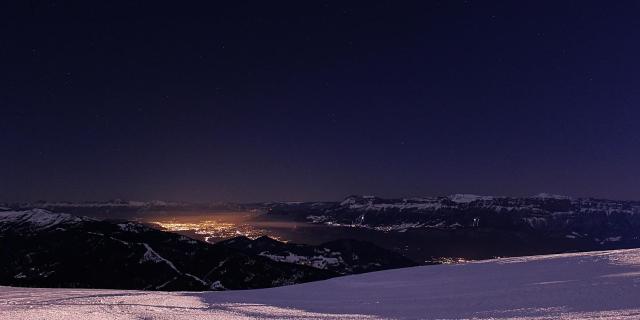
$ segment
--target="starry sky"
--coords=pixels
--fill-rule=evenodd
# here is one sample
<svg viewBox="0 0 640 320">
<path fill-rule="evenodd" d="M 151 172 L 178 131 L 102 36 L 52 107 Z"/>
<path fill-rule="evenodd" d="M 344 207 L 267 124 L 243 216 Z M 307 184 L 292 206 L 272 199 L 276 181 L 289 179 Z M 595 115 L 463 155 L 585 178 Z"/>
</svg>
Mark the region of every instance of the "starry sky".
<svg viewBox="0 0 640 320">
<path fill-rule="evenodd" d="M 547 192 L 568 195 L 640 200 L 640 2 L 632 1 L 242 1 L 213 2 L 101 1 L 3 1 L 0 7 L 0 201 L 150 199 L 198 201 L 335 200 L 351 194 L 372 194 L 387 197 L 466 193 L 520 196 Z"/>
</svg>

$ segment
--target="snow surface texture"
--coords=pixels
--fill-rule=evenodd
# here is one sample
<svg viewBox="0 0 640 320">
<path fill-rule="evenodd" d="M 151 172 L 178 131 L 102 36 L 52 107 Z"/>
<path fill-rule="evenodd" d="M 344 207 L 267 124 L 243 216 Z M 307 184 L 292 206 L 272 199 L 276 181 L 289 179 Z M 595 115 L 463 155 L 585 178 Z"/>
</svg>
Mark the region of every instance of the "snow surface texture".
<svg viewBox="0 0 640 320">
<path fill-rule="evenodd" d="M 0 287 L 0 319 L 283 319 L 524 319 L 640 319 L 640 249 L 498 259 L 457 265 L 426 266 L 377 272 L 331 279 L 319 282 L 269 289 L 217 292 L 180 292 L 176 293 L 131 291 L 71 289 L 43 289 Z"/>
<path fill-rule="evenodd" d="M 86 217 L 80 217 L 64 213 L 53 213 L 47 210 L 41 209 L 30 209 L 32 210 L 16 211 L 8 211 L 0 212 L 0 224 L 7 223 L 19 223 L 27 225 L 34 229 L 43 229 L 52 227 L 64 223 L 72 223 L 93 220 Z"/>
</svg>

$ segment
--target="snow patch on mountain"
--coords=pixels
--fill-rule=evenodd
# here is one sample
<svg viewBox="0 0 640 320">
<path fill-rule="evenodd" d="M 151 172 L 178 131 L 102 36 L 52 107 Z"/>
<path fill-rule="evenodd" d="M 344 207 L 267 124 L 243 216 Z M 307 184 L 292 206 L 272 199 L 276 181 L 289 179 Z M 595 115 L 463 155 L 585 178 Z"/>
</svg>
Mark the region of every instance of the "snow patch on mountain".
<svg viewBox="0 0 640 320">
<path fill-rule="evenodd" d="M 128 223 L 123 223 L 117 224 L 118 226 L 122 231 L 129 232 L 139 233 L 145 231 L 149 231 L 147 230 L 151 229 L 139 223 L 131 222 L 126 222 Z"/>
<path fill-rule="evenodd" d="M 258 255 L 263 256 L 275 261 L 305 265 L 320 269 L 326 269 L 330 266 L 336 266 L 344 262 L 341 256 L 333 257 L 327 257 L 322 255 L 312 256 L 303 256 L 294 254 L 288 251 L 286 255 L 276 254 L 272 254 L 268 252 L 262 252 Z"/>
<path fill-rule="evenodd" d="M 56 213 L 42 209 L 30 209 L 32 210 L 14 211 L 8 211 L 0 212 L 0 226 L 3 224 L 17 224 L 23 226 L 28 226 L 34 229 L 39 229 L 50 228 L 57 225 L 65 223 L 75 223 L 94 220 L 89 218 L 76 216 L 64 213 Z"/>
<path fill-rule="evenodd" d="M 544 199 L 567 200 L 570 200 L 571 198 L 567 196 L 554 194 L 546 193 L 540 193 L 538 194 L 533 196 L 533 198 Z"/>
<path fill-rule="evenodd" d="M 340 202 L 339 206 L 347 208 L 351 210 L 368 211 L 374 211 L 397 210 L 401 211 L 406 210 L 420 210 L 431 209 L 433 210 L 440 209 L 447 206 L 441 203 L 438 198 L 418 198 L 402 199 L 395 202 L 389 202 L 384 199 L 373 197 L 375 196 L 351 196 Z"/>
<path fill-rule="evenodd" d="M 189 273 L 184 273 L 179 270 L 172 262 L 166 259 L 160 255 L 146 243 L 141 243 L 147 250 L 142 257 L 139 262 L 142 263 L 147 262 L 162 263 L 166 264 L 178 274 L 187 276 L 203 284 L 204 285 L 208 285 L 208 283 L 196 276 Z M 162 285 L 159 287 L 163 287 L 166 283 Z"/>
<path fill-rule="evenodd" d="M 162 262 L 166 263 L 169 267 L 177 272 L 177 273 L 182 274 L 175 266 L 172 262 L 166 259 L 161 256 L 147 244 L 146 243 L 142 243 L 142 244 L 146 249 L 147 250 L 142 257 L 139 262 L 141 263 L 148 262 L 160 263 Z"/>
<path fill-rule="evenodd" d="M 482 196 L 471 194 L 454 194 L 449 196 L 448 195 L 448 199 L 454 202 L 459 203 L 469 203 L 480 200 L 492 200 L 495 198 L 491 196 Z"/>
</svg>

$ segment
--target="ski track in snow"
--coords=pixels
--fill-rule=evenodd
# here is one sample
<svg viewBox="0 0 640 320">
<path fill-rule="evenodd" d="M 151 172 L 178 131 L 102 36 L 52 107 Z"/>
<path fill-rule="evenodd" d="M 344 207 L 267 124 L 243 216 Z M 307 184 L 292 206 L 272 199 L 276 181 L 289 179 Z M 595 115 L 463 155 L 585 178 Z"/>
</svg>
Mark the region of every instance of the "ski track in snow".
<svg viewBox="0 0 640 320">
<path fill-rule="evenodd" d="M 377 272 L 331 279 L 319 282 L 269 289 L 217 292 L 152 292 L 119 290 L 49 289 L 0 287 L 0 319 L 226 319 L 510 319 L 525 320 L 560 319 L 640 319 L 640 249 L 623 250 L 498 259 L 457 265 L 426 266 Z"/>
<path fill-rule="evenodd" d="M 206 286 L 208 284 L 198 277 L 189 273 L 184 273 L 177 269 L 175 265 L 170 261 L 160 255 L 146 243 L 142 243 L 147 250 L 140 261 L 141 262 L 149 261 L 160 262 L 164 262 L 178 274 L 183 275 L 190 277 Z M 167 284 L 174 280 L 174 279 L 164 283 L 156 287 L 158 289 L 162 288 Z"/>
</svg>

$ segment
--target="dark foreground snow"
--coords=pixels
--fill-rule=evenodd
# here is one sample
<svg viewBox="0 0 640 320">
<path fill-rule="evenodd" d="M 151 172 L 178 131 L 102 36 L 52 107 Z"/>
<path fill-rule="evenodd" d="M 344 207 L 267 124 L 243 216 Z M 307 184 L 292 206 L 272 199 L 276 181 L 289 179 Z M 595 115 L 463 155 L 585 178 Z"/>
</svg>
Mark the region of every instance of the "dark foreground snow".
<svg viewBox="0 0 640 320">
<path fill-rule="evenodd" d="M 174 293 L 104 290 L 40 289 L 0 287 L 0 319 L 283 319 L 368 319 L 389 318 L 452 319 L 640 319 L 640 249 L 502 259 L 458 265 L 427 266 L 378 272 L 286 287 L 256 290 L 217 292 L 188 292 Z"/>
</svg>

